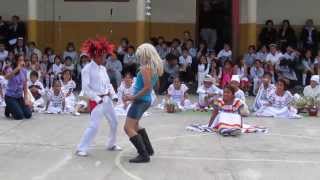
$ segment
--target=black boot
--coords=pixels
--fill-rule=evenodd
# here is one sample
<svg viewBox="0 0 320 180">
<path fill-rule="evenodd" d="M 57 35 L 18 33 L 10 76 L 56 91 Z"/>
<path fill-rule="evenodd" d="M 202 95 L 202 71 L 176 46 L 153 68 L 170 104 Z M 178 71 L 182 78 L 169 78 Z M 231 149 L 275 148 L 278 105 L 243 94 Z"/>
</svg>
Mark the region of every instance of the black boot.
<svg viewBox="0 0 320 180">
<path fill-rule="evenodd" d="M 150 161 L 150 159 L 147 149 L 146 151 L 146 147 L 142 138 L 141 135 L 138 134 L 138 135 L 131 137 L 130 140 L 137 150 L 139 154 L 137 157 L 129 160 L 130 163 L 145 163 Z"/>
<path fill-rule="evenodd" d="M 138 132 L 138 134 L 140 134 L 145 144 L 146 149 L 149 154 L 149 156 L 150 156 L 154 155 L 154 151 L 152 145 L 150 141 L 147 133 L 144 127 L 142 130 L 141 128 Z"/>
<path fill-rule="evenodd" d="M 6 118 L 10 118 L 10 113 L 8 107 L 6 105 L 5 110 L 5 116 Z"/>
</svg>

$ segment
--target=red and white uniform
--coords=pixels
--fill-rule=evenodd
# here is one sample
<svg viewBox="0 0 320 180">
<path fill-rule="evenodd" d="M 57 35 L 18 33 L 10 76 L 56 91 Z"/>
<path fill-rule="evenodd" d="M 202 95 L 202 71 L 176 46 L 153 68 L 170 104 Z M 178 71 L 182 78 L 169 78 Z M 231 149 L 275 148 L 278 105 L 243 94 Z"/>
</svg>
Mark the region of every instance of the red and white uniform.
<svg viewBox="0 0 320 180">
<path fill-rule="evenodd" d="M 111 84 L 105 67 L 97 64 L 93 61 L 92 61 L 82 69 L 82 90 L 85 96 L 91 99 L 89 103 L 92 109 L 90 118 L 89 127 L 85 131 L 85 132 L 78 147 L 78 151 L 87 152 L 89 147 L 97 132 L 100 124 L 101 118 L 103 117 L 107 118 L 110 126 L 110 130 L 109 139 L 106 144 L 108 148 L 115 146 L 116 141 L 116 137 L 118 122 L 113 106 L 112 99 L 117 98 L 114 90 Z"/>
</svg>

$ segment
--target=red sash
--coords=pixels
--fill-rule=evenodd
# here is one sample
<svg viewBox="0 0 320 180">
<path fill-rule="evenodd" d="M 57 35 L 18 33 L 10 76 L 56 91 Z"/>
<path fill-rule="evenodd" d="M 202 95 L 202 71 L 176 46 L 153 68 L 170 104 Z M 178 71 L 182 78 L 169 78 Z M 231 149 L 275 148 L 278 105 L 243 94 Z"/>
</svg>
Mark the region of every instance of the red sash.
<svg viewBox="0 0 320 180">
<path fill-rule="evenodd" d="M 89 106 L 90 114 L 97 105 L 96 101 L 90 100 L 89 101 Z"/>
</svg>

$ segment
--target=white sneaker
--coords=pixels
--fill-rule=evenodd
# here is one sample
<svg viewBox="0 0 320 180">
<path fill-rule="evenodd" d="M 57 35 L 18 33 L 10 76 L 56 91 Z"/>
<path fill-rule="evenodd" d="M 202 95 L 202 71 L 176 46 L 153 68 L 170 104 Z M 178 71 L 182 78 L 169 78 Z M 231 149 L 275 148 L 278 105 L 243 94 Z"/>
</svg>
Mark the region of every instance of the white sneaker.
<svg viewBox="0 0 320 180">
<path fill-rule="evenodd" d="M 82 115 L 78 112 L 74 112 L 73 115 L 75 116 L 79 116 Z"/>
<path fill-rule="evenodd" d="M 88 153 L 83 151 L 76 151 L 76 153 L 75 154 L 80 157 L 87 157 L 88 155 Z"/>
<path fill-rule="evenodd" d="M 121 147 L 117 145 L 113 145 L 112 147 L 108 147 L 107 150 L 110 151 L 122 151 L 122 148 Z"/>
</svg>

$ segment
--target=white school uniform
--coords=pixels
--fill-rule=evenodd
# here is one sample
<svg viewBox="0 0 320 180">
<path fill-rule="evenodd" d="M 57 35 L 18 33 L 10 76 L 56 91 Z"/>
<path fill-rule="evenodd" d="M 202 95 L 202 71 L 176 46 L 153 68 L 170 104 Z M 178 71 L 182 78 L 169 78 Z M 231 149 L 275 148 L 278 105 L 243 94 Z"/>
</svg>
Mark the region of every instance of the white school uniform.
<svg viewBox="0 0 320 180">
<path fill-rule="evenodd" d="M 244 104 L 246 100 L 245 96 L 245 93 L 240 89 L 239 88 L 237 92 L 235 92 L 235 96 L 238 100 L 239 98 Z"/>
<path fill-rule="evenodd" d="M 276 91 L 273 91 L 268 99 L 270 105 L 263 105 L 256 113 L 257 116 L 266 117 L 286 118 L 300 118 L 302 117 L 297 114 L 297 110 L 294 107 L 290 106 L 290 104 L 293 100 L 294 99 L 292 95 L 289 91 L 286 91 L 284 95 L 282 96 L 278 96 L 276 93 Z"/>
<path fill-rule="evenodd" d="M 131 101 L 126 108 L 123 100 L 124 96 L 126 96 L 133 95 L 134 91 L 133 87 L 133 83 L 130 87 L 126 87 L 123 81 L 117 91 L 119 92 L 117 94 L 118 98 L 118 102 L 116 106 L 115 107 L 115 111 L 118 116 L 126 116 L 128 111 L 131 104 Z"/>
<path fill-rule="evenodd" d="M 209 88 L 207 88 L 203 85 L 201 85 L 197 90 L 197 92 L 199 96 L 198 105 L 201 107 L 206 107 L 210 104 L 207 104 L 206 99 L 209 94 L 215 94 L 215 96 L 211 97 L 209 100 L 209 101 L 220 98 L 222 96 L 223 92 L 222 90 L 214 85 L 213 85 Z"/>
<path fill-rule="evenodd" d="M 200 87 L 203 83 L 205 76 L 209 74 L 211 64 L 209 64 L 211 63 L 207 64 L 207 68 L 204 64 L 199 64 L 198 67 L 198 87 Z"/>
<path fill-rule="evenodd" d="M 47 113 L 52 114 L 64 113 L 63 112 L 63 103 L 65 98 L 61 90 L 58 95 L 56 95 L 54 94 L 53 90 L 49 90 L 47 95 L 48 97 L 49 104 L 48 106 Z"/>
<path fill-rule="evenodd" d="M 232 51 L 231 50 L 227 51 L 224 49 L 223 49 L 218 53 L 217 58 L 223 62 L 227 60 L 231 60 L 232 56 Z"/>
<path fill-rule="evenodd" d="M 61 81 L 62 86 L 61 90 L 65 97 L 65 112 L 70 113 L 74 112 L 76 103 L 76 98 L 73 92 L 73 91 L 76 87 L 75 81 L 71 80 L 66 83 L 65 83 Z M 70 94 L 68 97 L 67 94 L 70 93 Z"/>
<path fill-rule="evenodd" d="M 304 96 L 308 97 L 317 98 L 315 97 L 320 98 L 320 85 L 318 85 L 314 88 L 311 87 L 311 85 L 309 85 L 305 87 L 303 92 Z"/>
<path fill-rule="evenodd" d="M 38 92 L 41 96 L 40 98 L 34 97 L 33 98 L 34 100 L 32 104 L 33 106 L 34 111 L 37 112 L 42 112 L 45 108 L 45 101 L 43 96 L 45 95 L 45 89 L 42 83 L 38 80 L 37 80 L 34 82 L 33 83 L 30 79 L 27 84 L 28 84 L 28 87 L 33 86 L 37 86 L 39 88 L 38 91 Z"/>
<path fill-rule="evenodd" d="M 190 66 L 192 63 L 192 58 L 189 54 L 187 57 L 181 56 L 179 58 L 179 64 L 182 65 Z"/>
<path fill-rule="evenodd" d="M 268 53 L 268 54 L 266 58 L 266 62 L 271 62 L 273 66 L 274 65 L 275 65 L 279 63 L 281 58 L 283 57 L 283 54 L 279 52 L 274 53 L 276 54 Z"/>
<path fill-rule="evenodd" d="M 189 99 L 185 99 L 185 95 L 189 88 L 184 84 L 181 84 L 181 85 L 180 89 L 176 90 L 173 84 L 171 84 L 168 89 L 168 95 L 170 96 L 170 100 L 177 104 L 179 108 L 179 109 L 183 110 L 187 110 L 194 109 L 194 106 Z M 183 105 L 182 103 L 183 100 Z"/>
<path fill-rule="evenodd" d="M 78 144 L 77 150 L 83 152 L 87 152 L 89 147 L 93 140 L 97 132 L 100 125 L 101 118 L 104 117 L 108 119 L 110 127 L 110 131 L 109 138 L 108 142 L 106 143 L 108 148 L 110 148 L 114 146 L 116 142 L 116 137 L 118 122 L 115 111 L 113 107 L 112 98 L 116 98 L 116 95 L 110 83 L 110 80 L 105 67 L 97 64 L 93 61 L 92 61 L 84 67 L 82 71 L 82 89 L 84 93 L 90 100 L 94 101 L 99 104 L 91 111 L 90 120 L 88 128 L 86 129 L 82 138 L 79 145 Z M 99 96 L 107 94 L 110 93 L 111 97 L 107 96 L 101 97 Z M 102 101 L 102 103 L 99 102 Z"/>
<path fill-rule="evenodd" d="M 268 100 L 271 94 L 276 89 L 274 85 L 273 84 L 269 84 L 269 85 L 266 89 L 263 84 L 262 84 L 259 89 L 252 108 L 253 111 L 257 111 L 259 109 L 263 106 L 269 104 L 269 102 Z"/>
<path fill-rule="evenodd" d="M 53 64 L 52 67 L 52 73 L 57 76 L 58 75 L 61 73 L 62 73 L 63 69 L 63 64 L 57 65 L 58 64 Z"/>
<path fill-rule="evenodd" d="M 0 53 L 0 62 L 4 63 L 3 62 L 5 61 L 8 56 L 8 52 L 9 51 L 5 50 L 1 52 Z"/>
<path fill-rule="evenodd" d="M 0 96 L 0 107 L 4 107 L 6 106 L 4 98 L 5 94 L 8 81 L 2 76 L 0 76 L 0 88 L 1 86 L 0 90 L 2 91 L 3 97 Z"/>
</svg>

